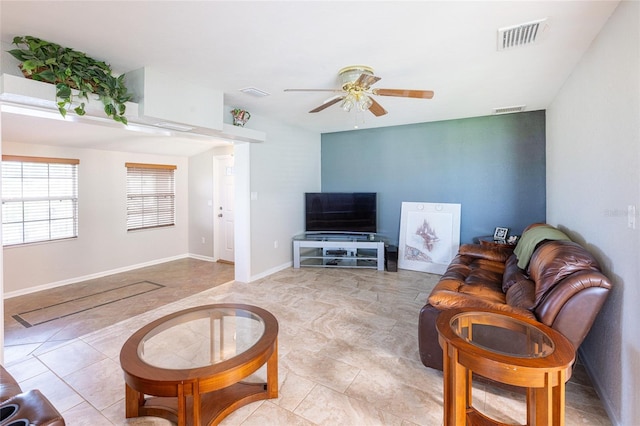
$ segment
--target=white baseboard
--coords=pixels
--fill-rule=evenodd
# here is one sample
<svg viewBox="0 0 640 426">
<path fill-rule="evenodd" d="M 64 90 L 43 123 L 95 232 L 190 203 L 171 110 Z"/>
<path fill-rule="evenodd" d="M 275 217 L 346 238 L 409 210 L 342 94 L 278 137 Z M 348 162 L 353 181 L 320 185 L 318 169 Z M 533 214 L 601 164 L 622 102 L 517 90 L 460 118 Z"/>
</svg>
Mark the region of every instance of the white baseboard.
<svg viewBox="0 0 640 426">
<path fill-rule="evenodd" d="M 250 281 L 251 282 L 255 281 L 257 280 L 268 276 L 285 269 L 290 268 L 294 265 L 292 261 L 275 267 L 253 276 L 251 276 Z"/>
<path fill-rule="evenodd" d="M 159 259 L 147 262 L 132 265 L 87 275 L 45 284 L 24 289 L 4 293 L 4 299 L 8 299 L 41 291 L 89 280 L 103 277 L 132 270 L 176 260 L 187 258 L 191 258 L 204 261 L 213 262 L 217 260 L 211 257 L 198 255 L 190 253 L 171 257 Z M 255 281 L 285 269 L 292 267 L 292 262 L 288 262 L 251 277 L 251 281 Z"/>
<path fill-rule="evenodd" d="M 147 262 L 136 264 L 114 269 L 69 279 L 41 285 L 4 293 L 4 299 L 8 299 L 41 291 L 89 280 L 99 278 L 118 273 L 126 272 L 132 270 L 176 260 L 191 257 L 189 254 L 184 254 L 167 258 L 159 259 Z"/>
<path fill-rule="evenodd" d="M 204 256 L 190 253 L 189 255 L 188 253 L 188 257 L 191 258 L 204 261 L 211 262 L 215 262 L 218 260 L 214 258 L 209 256 Z"/>
</svg>

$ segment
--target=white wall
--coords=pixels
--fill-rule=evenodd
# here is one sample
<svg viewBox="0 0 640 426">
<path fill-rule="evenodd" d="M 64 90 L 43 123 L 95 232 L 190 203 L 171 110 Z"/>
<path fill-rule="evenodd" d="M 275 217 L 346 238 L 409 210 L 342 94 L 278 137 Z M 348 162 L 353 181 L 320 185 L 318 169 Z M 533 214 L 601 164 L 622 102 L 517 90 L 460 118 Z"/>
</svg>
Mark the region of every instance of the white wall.
<svg viewBox="0 0 640 426">
<path fill-rule="evenodd" d="M 189 157 L 189 244 L 189 253 L 195 256 L 212 260 L 218 256 L 214 257 L 214 206 L 209 204 L 210 200 L 213 204 L 214 185 L 213 166 L 213 159 L 215 155 L 233 155 L 233 145 L 226 146 L 215 148 L 200 154 Z M 201 238 L 206 237 L 203 245 Z"/>
<path fill-rule="evenodd" d="M 196 256 L 215 257 L 212 244 L 201 244 L 202 235 L 213 236 L 213 210 L 207 203 L 212 199 L 213 189 L 212 163 L 214 155 L 235 153 L 236 203 L 236 280 L 251 281 L 292 265 L 291 237 L 304 230 L 304 214 L 303 193 L 320 190 L 320 134 L 286 126 L 267 118 L 253 114 L 247 127 L 266 132 L 266 142 L 244 144 L 218 148 L 189 158 L 189 212 L 190 216 L 189 235 L 189 253 Z M 246 206 L 250 212 L 239 212 Z M 251 193 L 255 194 L 257 198 L 251 201 Z"/>
<path fill-rule="evenodd" d="M 623 425 L 637 424 L 640 417 L 640 334 L 636 331 L 640 318 L 640 269 L 640 217 L 636 214 L 637 228 L 631 230 L 627 225 L 627 207 L 634 204 L 640 213 L 640 2 L 623 1 L 619 6 L 570 77 L 547 112 L 547 221 L 564 229 L 578 242 L 583 244 L 599 258 L 606 274 L 614 281 L 614 287 L 594 326 L 579 351 L 613 423 Z"/>
<path fill-rule="evenodd" d="M 283 126 L 271 120 L 255 115 L 251 119 L 255 127 L 267 133 L 267 141 L 250 145 L 250 192 L 258 198 L 250 200 L 251 246 L 251 272 L 252 280 L 267 275 L 292 264 L 292 237 L 304 230 L 304 192 L 320 191 L 321 156 L 321 134 Z"/>
<path fill-rule="evenodd" d="M 33 145 L 2 140 L 2 152 L 6 155 L 21 155 L 80 159 L 79 172 L 79 234 L 77 239 L 4 248 L 4 296 L 8 297 L 58 285 L 131 267 L 186 256 L 188 251 L 188 158 L 176 157 Z M 175 173 L 176 191 L 176 226 L 131 232 L 126 232 L 126 162 L 169 164 L 178 165 Z"/>
</svg>

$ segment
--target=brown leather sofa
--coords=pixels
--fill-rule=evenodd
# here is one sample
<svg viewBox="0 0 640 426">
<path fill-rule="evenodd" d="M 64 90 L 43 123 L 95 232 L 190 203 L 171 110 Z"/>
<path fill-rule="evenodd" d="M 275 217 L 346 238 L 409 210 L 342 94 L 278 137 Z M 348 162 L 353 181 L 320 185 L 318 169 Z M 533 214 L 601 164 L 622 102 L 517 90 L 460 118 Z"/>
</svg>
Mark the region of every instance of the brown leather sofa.
<svg viewBox="0 0 640 426">
<path fill-rule="evenodd" d="M 18 383 L 4 367 L 0 365 L 0 426 L 65 426 L 65 421 L 61 415 L 44 395 L 39 390 L 31 390 L 27 392 L 23 392 Z"/>
<path fill-rule="evenodd" d="M 518 314 L 538 321 L 557 330 L 570 340 L 577 350 L 589 331 L 611 288 L 611 282 L 601 272 L 598 262 L 589 252 L 555 228 L 544 224 L 533 224 L 525 230 L 515 250 L 471 244 L 462 245 L 458 253 L 432 291 L 419 315 L 418 340 L 421 360 L 425 366 L 442 370 L 442 350 L 439 344 L 435 323 L 438 315 L 442 310 L 466 307 L 486 308 Z"/>
</svg>

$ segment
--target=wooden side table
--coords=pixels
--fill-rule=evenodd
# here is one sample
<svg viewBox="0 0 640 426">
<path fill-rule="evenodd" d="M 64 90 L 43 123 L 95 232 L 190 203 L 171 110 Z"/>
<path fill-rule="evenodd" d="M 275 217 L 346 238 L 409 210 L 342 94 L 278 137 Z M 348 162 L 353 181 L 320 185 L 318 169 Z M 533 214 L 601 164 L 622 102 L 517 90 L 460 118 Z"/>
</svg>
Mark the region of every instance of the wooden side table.
<svg viewBox="0 0 640 426">
<path fill-rule="evenodd" d="M 477 237 L 478 242 L 480 245 L 489 247 L 507 249 L 513 250 L 516 246 L 516 244 L 510 244 L 506 242 L 501 242 L 494 240 L 493 236 L 484 236 L 480 237 Z"/>
<path fill-rule="evenodd" d="M 472 405 L 472 373 L 506 384 L 526 388 L 527 425 L 546 425 L 563 426 L 565 421 L 565 383 L 570 377 L 576 351 L 570 342 L 558 332 L 536 321 L 509 313 L 478 309 L 456 309 L 442 312 L 437 319 L 436 325 L 444 357 L 443 371 L 444 377 L 444 425 L 503 425 L 476 410 Z"/>
</svg>

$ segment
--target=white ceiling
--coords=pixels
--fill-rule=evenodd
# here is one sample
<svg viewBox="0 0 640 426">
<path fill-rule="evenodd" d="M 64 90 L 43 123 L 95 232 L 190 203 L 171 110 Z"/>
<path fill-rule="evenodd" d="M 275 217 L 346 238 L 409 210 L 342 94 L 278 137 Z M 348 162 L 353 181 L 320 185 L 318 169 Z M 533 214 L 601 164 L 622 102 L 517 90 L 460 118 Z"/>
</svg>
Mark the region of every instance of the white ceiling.
<svg viewBox="0 0 640 426">
<path fill-rule="evenodd" d="M 2 42 L 9 43 L 15 35 L 32 35 L 73 48 L 110 63 L 115 72 L 125 72 L 148 66 L 224 92 L 226 105 L 245 108 L 252 113 L 321 133 L 352 130 L 358 118 L 359 129 L 490 115 L 494 108 L 525 104 L 528 111 L 546 108 L 616 7 L 619 1 L 410 1 L 316 1 L 22 1 L 0 1 Z M 34 124 L 33 119 L 2 113 L 2 139 L 59 144 L 59 133 L 64 131 L 66 143 L 105 149 L 120 149 L 124 146 L 140 146 L 141 153 L 156 145 L 160 153 L 173 153 L 177 143 L 155 145 L 147 134 L 102 127 L 99 132 L 89 124 L 50 121 Z M 284 92 L 284 88 L 338 88 L 337 70 L 356 63 L 371 66 L 382 79 L 373 87 L 432 90 L 436 93 L 432 100 L 384 97 L 376 98 L 389 113 L 383 117 L 343 112 L 337 104 L 317 114 L 307 113 L 330 97 L 331 93 Z M 506 51 L 497 51 L 497 29 L 548 17 L 548 25 L 538 44 Z M 209 148 L 211 142 L 199 140 L 180 152 L 189 154 Z M 257 98 L 238 91 L 248 86 L 267 91 L 271 96 Z"/>
</svg>

